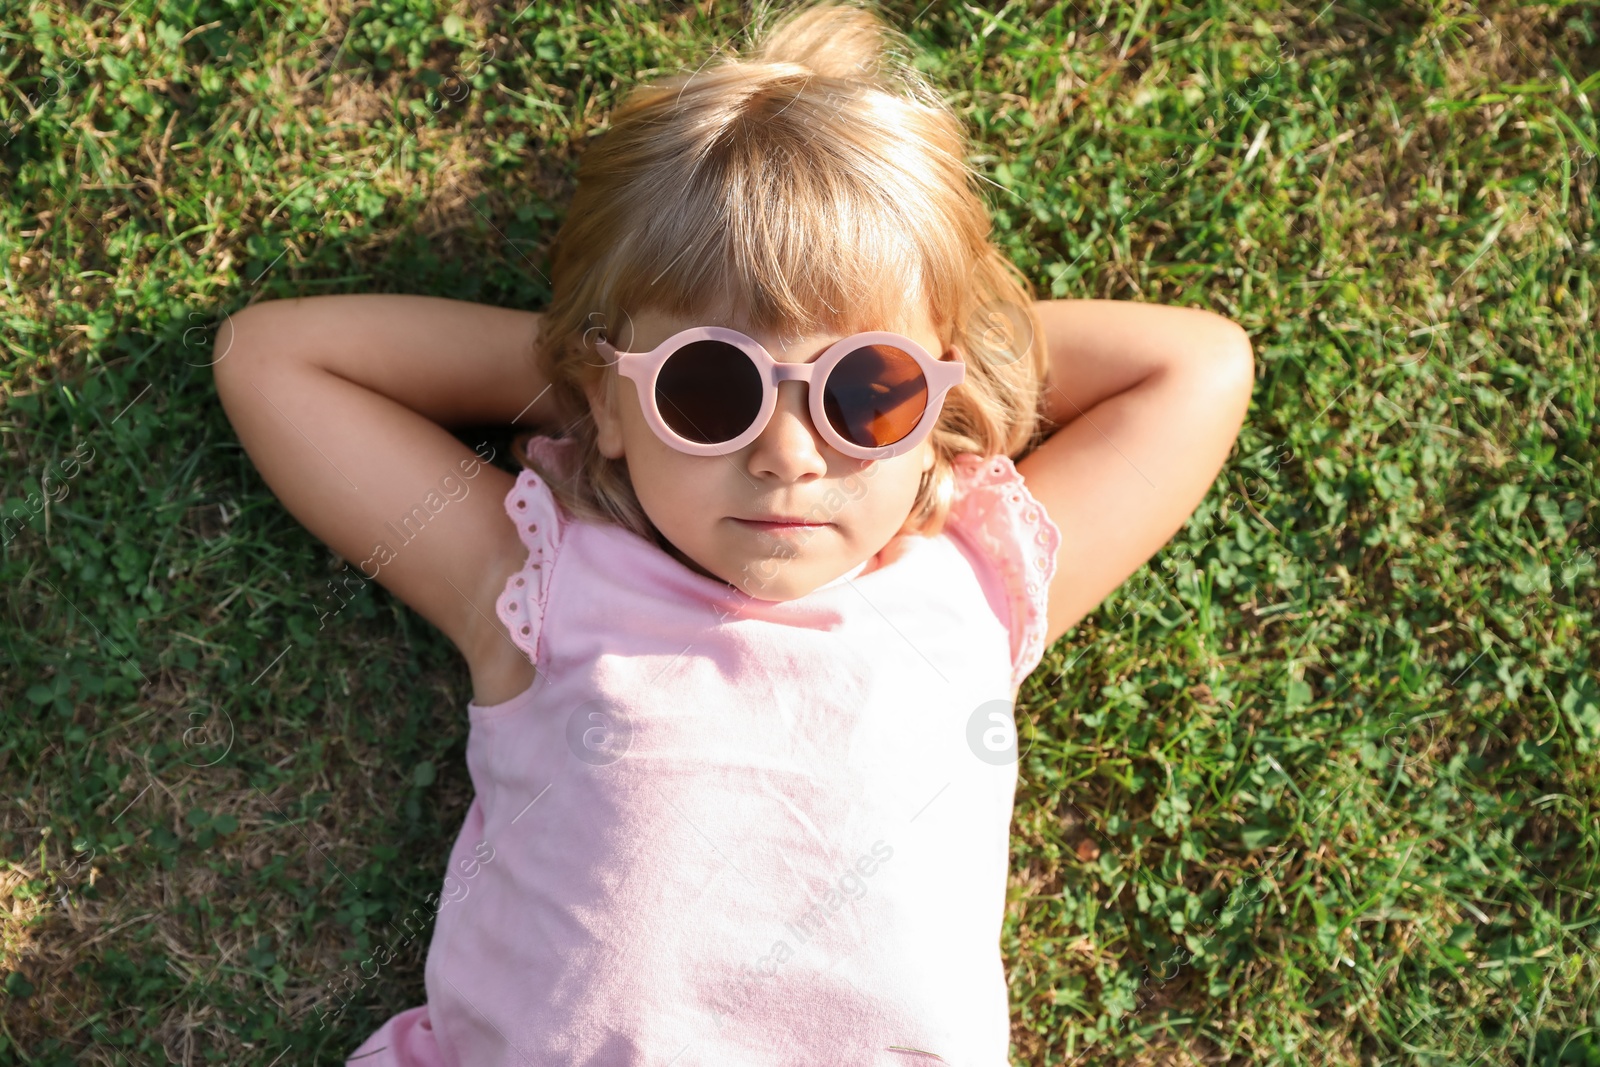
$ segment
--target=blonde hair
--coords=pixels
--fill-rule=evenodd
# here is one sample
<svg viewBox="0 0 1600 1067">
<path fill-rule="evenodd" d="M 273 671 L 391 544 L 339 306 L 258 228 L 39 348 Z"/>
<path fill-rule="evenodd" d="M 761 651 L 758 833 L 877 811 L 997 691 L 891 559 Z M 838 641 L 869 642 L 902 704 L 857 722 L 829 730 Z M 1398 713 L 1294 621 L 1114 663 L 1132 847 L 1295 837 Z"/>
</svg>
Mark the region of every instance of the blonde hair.
<svg viewBox="0 0 1600 1067">
<path fill-rule="evenodd" d="M 944 348 L 962 347 L 967 379 L 947 395 L 931 441 L 935 456 L 901 532 L 934 535 L 943 529 L 954 487 L 951 459 L 960 453 L 1017 457 L 1039 443 L 1047 356 L 1030 281 L 991 243 L 989 211 L 975 190 L 979 175 L 966 164 L 962 122 L 910 62 L 906 38 L 862 5 L 829 2 L 789 10 L 764 34 L 754 54 L 637 86 L 611 111 L 608 128 L 582 155 L 576 192 L 552 248 L 552 294 L 534 354 L 545 372 L 565 438 L 575 441 L 572 476 L 542 469 L 526 454 L 527 433 L 516 438 L 512 454 L 542 477 L 570 515 L 616 524 L 661 543 L 633 490 L 624 460 L 602 456 L 585 390 L 615 374 L 592 344 L 597 334 L 618 345 L 628 343 L 620 325 L 644 307 L 708 324 L 716 308 L 735 307 L 752 328 L 791 336 L 882 329 L 923 300 Z"/>
</svg>

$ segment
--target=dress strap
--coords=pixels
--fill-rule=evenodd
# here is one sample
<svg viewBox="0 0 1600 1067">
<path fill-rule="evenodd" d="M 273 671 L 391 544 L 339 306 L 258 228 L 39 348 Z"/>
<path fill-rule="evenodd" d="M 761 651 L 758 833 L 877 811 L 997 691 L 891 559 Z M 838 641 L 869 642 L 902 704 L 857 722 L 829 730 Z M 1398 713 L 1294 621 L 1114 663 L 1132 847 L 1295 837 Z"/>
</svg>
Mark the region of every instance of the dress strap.
<svg viewBox="0 0 1600 1067">
<path fill-rule="evenodd" d="M 1056 571 L 1062 533 L 1031 493 L 1010 458 L 1003 455 L 984 457 L 968 453 L 953 458 L 956 488 L 948 520 L 996 565 L 1004 581 L 1009 603 L 1014 692 L 1043 658 L 1047 628 L 1048 591 Z"/>
</svg>

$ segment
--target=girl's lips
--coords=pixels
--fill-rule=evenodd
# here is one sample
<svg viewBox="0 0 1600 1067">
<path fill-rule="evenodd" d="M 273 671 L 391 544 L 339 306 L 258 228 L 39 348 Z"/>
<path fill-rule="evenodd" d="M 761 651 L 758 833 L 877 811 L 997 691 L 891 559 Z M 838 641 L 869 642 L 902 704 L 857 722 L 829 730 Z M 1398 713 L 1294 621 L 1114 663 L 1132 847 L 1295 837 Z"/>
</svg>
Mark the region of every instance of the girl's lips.
<svg viewBox="0 0 1600 1067">
<path fill-rule="evenodd" d="M 770 522 L 757 520 L 739 519 L 734 520 L 749 528 L 772 533 L 792 533 L 819 530 L 827 527 L 832 524 L 824 523 Z"/>
</svg>

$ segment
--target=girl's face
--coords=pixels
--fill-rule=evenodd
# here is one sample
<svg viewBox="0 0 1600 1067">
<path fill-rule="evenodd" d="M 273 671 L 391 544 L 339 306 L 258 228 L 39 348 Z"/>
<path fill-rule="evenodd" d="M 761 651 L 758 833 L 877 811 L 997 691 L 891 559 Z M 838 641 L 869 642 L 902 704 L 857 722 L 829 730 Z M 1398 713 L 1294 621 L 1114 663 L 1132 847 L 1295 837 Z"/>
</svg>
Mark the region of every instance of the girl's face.
<svg viewBox="0 0 1600 1067">
<path fill-rule="evenodd" d="M 588 391 L 600 452 L 610 459 L 624 458 L 634 490 L 646 514 L 669 544 L 669 552 L 697 573 L 726 581 L 754 598 L 776 602 L 801 597 L 875 556 L 900 531 L 910 513 L 924 473 L 934 465 L 931 437 L 906 453 L 884 460 L 862 461 L 835 451 L 818 433 L 810 417 L 806 382 L 780 382 L 773 418 L 757 438 L 741 450 L 721 456 L 695 456 L 678 451 L 657 437 L 643 416 L 635 383 L 608 369 L 604 386 Z M 811 363 L 843 334 L 787 338 L 755 331 L 723 315 L 708 321 L 681 321 L 650 309 L 635 315 L 614 340 L 623 351 L 649 351 L 676 333 L 699 325 L 734 328 L 762 344 L 778 362 Z M 904 334 L 938 355 L 943 348 L 923 308 L 912 321 L 875 327 Z M 827 524 L 793 533 L 773 533 L 738 521 L 772 514 Z"/>
</svg>

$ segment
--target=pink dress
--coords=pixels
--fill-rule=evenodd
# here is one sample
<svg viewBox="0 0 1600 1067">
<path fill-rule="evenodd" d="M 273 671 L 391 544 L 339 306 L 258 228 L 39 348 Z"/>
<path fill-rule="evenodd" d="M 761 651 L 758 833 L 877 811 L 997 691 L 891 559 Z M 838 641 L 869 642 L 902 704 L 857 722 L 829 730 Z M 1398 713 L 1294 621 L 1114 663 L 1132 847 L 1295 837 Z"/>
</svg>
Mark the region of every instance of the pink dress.
<svg viewBox="0 0 1600 1067">
<path fill-rule="evenodd" d="M 955 504 L 940 536 L 901 536 L 856 571 L 791 602 L 763 601 L 693 571 L 654 544 L 618 527 L 571 520 L 534 471 L 522 471 L 505 504 L 530 553 L 497 602 L 500 617 L 538 670 L 533 687 L 500 705 L 469 704 L 467 764 L 477 793 L 452 851 L 425 968 L 427 1003 L 395 1015 L 349 1057 L 363 1067 L 764 1067 L 770 1065 L 1007 1067 L 1009 1046 L 1008 988 L 1000 951 L 1016 771 L 1011 709 L 1018 687 L 1044 654 L 1046 596 L 1061 535 L 1006 457 L 959 456 Z M 557 472 L 571 469 L 567 442 L 535 437 L 529 451 Z"/>
</svg>

